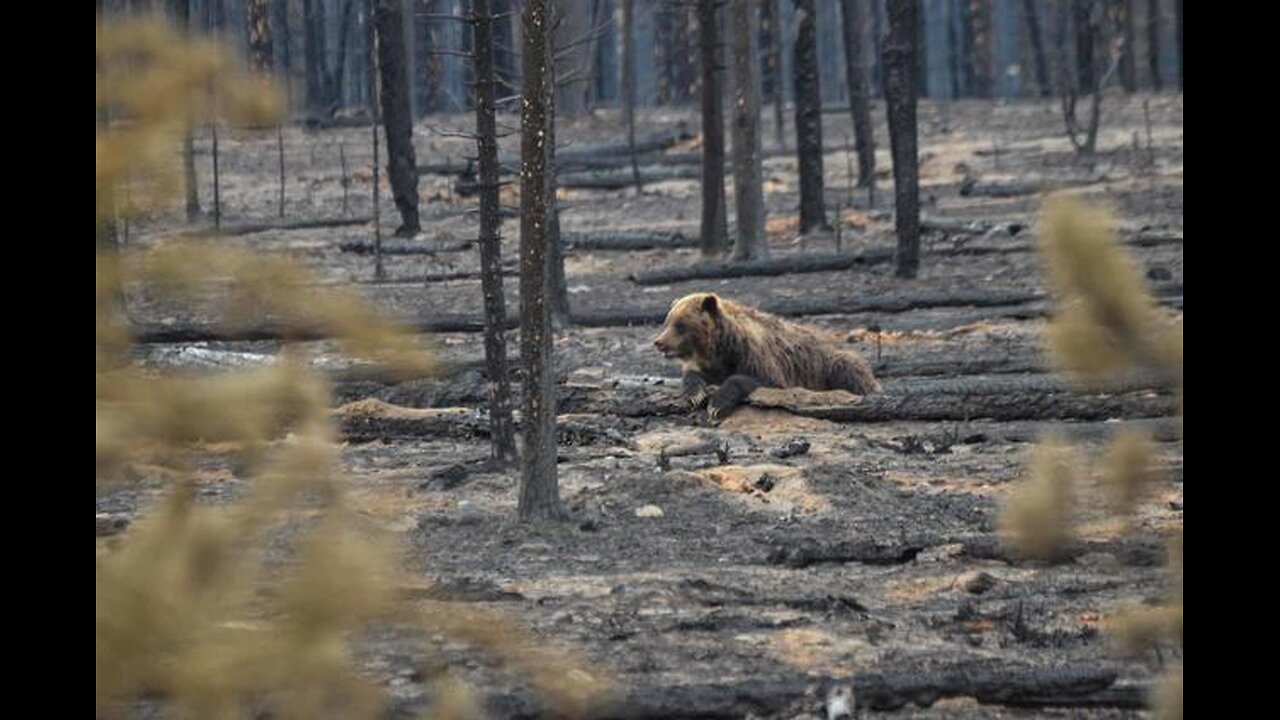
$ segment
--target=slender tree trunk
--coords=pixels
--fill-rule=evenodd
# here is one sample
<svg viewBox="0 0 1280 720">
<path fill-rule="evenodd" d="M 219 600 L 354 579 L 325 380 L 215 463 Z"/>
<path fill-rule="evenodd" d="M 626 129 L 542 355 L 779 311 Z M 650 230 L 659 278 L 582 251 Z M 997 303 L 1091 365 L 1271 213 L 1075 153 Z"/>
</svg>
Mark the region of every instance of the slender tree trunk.
<svg viewBox="0 0 1280 720">
<path fill-rule="evenodd" d="M 199 202 L 197 180 L 194 157 L 194 144 L 192 131 L 189 125 L 184 130 L 182 141 L 182 157 L 185 197 L 186 218 L 189 223 L 193 223 L 199 219 L 201 212 Z M 183 36 L 188 35 L 190 19 L 190 0 L 171 0 L 171 11 L 176 25 Z"/>
<path fill-rule="evenodd" d="M 377 33 L 374 18 L 376 14 L 376 0 L 366 0 L 366 34 L 368 54 L 368 66 L 369 102 L 371 118 L 372 162 L 372 210 L 375 245 L 375 279 L 382 281 L 385 276 L 382 252 L 380 214 L 379 128 L 381 114 L 379 110 L 379 75 L 377 59 L 378 47 Z"/>
<path fill-rule="evenodd" d="M 546 110 L 547 157 L 544 171 L 547 196 L 546 205 L 548 216 L 548 233 L 546 257 L 547 263 L 547 300 L 549 304 L 553 329 L 566 328 L 571 322 L 571 317 L 564 266 L 563 251 L 557 193 L 556 136 L 556 96 L 553 91 Z M 548 56 L 547 65 L 551 88 L 556 89 L 555 45 L 549 43 L 547 47 Z"/>
<path fill-rule="evenodd" d="M 472 0 L 471 7 L 474 24 L 476 129 L 478 142 L 481 276 L 485 314 L 485 357 L 489 396 L 491 455 L 493 460 L 504 465 L 516 461 L 510 386 L 507 374 L 505 331 L 506 320 L 502 273 L 498 148 L 496 139 L 493 22 L 490 0 Z"/>
<path fill-rule="evenodd" d="M 1094 47 L 1095 34 L 1092 16 L 1094 0 L 1072 0 L 1072 8 L 1075 27 L 1076 63 L 1080 90 L 1084 91 L 1095 86 Z"/>
<path fill-rule="evenodd" d="M 725 178 L 724 174 L 725 152 L 721 62 L 718 50 L 720 31 L 717 20 L 718 0 L 698 0 L 699 49 L 701 68 L 701 95 L 703 142 L 702 153 L 702 208 L 700 232 L 700 244 L 703 257 L 712 257 L 724 254 L 729 248 L 727 229 L 727 209 L 725 201 Z"/>
<path fill-rule="evenodd" d="M 273 23 L 280 51 L 280 59 L 278 72 L 285 85 L 285 96 L 288 104 L 291 108 L 294 101 L 293 88 L 293 71 L 291 45 L 292 40 L 289 24 L 289 0 L 272 0 L 272 7 Z"/>
<path fill-rule="evenodd" d="M 308 112 L 315 116 L 323 116 L 327 110 L 324 66 L 326 54 L 325 49 L 324 5 L 322 0 L 303 0 L 304 26 L 304 52 L 306 99 Z"/>
<path fill-rule="evenodd" d="M 513 28 L 519 21 L 519 17 L 503 16 L 512 12 L 511 0 L 496 0 L 493 6 L 498 19 L 494 26 L 495 54 L 495 66 L 497 86 L 497 97 L 502 98 L 517 92 L 518 88 L 514 82 L 519 70 L 516 58 L 516 38 Z"/>
<path fill-rule="evenodd" d="M 326 106 L 335 109 L 342 104 L 344 95 L 343 91 L 348 48 L 350 44 L 350 30 L 356 23 L 353 15 L 355 0 L 345 0 L 342 9 L 339 28 L 338 54 L 335 66 L 325 71 L 324 89 L 326 101 Z"/>
<path fill-rule="evenodd" d="M 1032 51 L 1037 84 L 1041 97 L 1051 97 L 1052 89 L 1040 22 L 1035 0 L 1024 0 L 1024 9 Z"/>
<path fill-rule="evenodd" d="M 1179 91 L 1183 91 L 1183 0 L 1176 0 L 1175 5 L 1175 17 L 1178 64 L 1178 85 Z"/>
<path fill-rule="evenodd" d="M 634 0 L 622 0 L 621 10 L 622 20 L 621 35 L 622 51 L 621 74 L 622 107 L 623 121 L 626 127 L 633 176 L 637 194 L 641 192 L 641 181 L 635 149 L 635 90 L 636 84 L 634 38 Z"/>
<path fill-rule="evenodd" d="M 119 241 L 115 197 L 115 188 L 98 188 L 105 193 L 105 201 L 97 207 L 96 246 L 98 269 L 107 271 L 98 277 L 98 282 L 105 284 L 101 288 L 103 300 L 99 304 L 99 323 L 107 316 L 113 324 L 123 324 L 124 303 L 123 286 L 119 280 Z M 103 88 L 104 98 L 98 103 L 96 121 L 99 131 L 104 134 L 111 133 L 110 88 Z M 96 0 L 96 18 L 100 34 L 104 17 L 104 0 Z M 122 362 L 122 357 L 113 359 Z"/>
<path fill-rule="evenodd" d="M 1160 11 L 1159 0 L 1147 0 L 1147 21 L 1148 59 L 1151 87 L 1157 91 L 1161 91 L 1163 86 L 1160 64 Z"/>
<path fill-rule="evenodd" d="M 858 161 L 858 176 L 857 187 L 864 188 L 873 187 L 875 180 L 874 137 L 870 106 L 867 54 L 869 47 L 869 19 L 865 6 L 866 0 L 842 0 L 843 34 L 845 46 L 846 74 Z"/>
<path fill-rule="evenodd" d="M 919 0 L 889 0 L 887 7 L 889 30 L 884 52 L 886 101 L 895 187 L 895 221 L 898 238 L 896 276 L 904 278 L 915 278 L 919 265 L 919 205 L 916 105 L 916 29 L 920 5 Z"/>
<path fill-rule="evenodd" d="M 993 75 L 993 54 L 992 10 L 989 0 L 968 0 L 970 11 L 974 84 L 972 90 L 977 97 L 988 98 L 993 96 L 995 85 Z"/>
<path fill-rule="evenodd" d="M 418 181 L 412 137 L 412 121 L 408 99 L 409 85 L 404 55 L 405 51 L 400 0 L 376 0 L 375 21 L 378 39 L 378 60 L 380 75 L 380 97 L 387 144 L 388 176 L 395 204 L 403 220 L 395 235 L 403 237 L 414 236 L 421 232 L 418 209 Z"/>
<path fill-rule="evenodd" d="M 256 72 L 267 72 L 272 69 L 274 52 L 271 29 L 271 15 L 270 0 L 246 0 L 246 28 L 250 54 L 250 65 Z"/>
<path fill-rule="evenodd" d="M 756 66 L 757 51 L 756 32 L 756 0 L 729 0 L 731 12 L 733 105 L 733 157 L 737 230 L 733 256 L 735 260 L 765 259 L 770 255 L 764 229 L 765 214 L 763 198 L 759 128 L 759 95 Z"/>
<path fill-rule="evenodd" d="M 782 20 L 780 0 L 765 0 L 768 4 L 770 48 L 770 66 L 773 80 L 771 97 L 774 115 L 775 144 L 778 149 L 785 149 L 785 125 L 783 108 L 785 101 L 785 83 L 782 68 Z"/>
<path fill-rule="evenodd" d="M 1133 0 L 1112 0 L 1111 15 L 1115 28 L 1122 41 L 1120 52 L 1119 72 L 1122 85 L 1126 92 L 1131 94 L 1137 91 L 1136 66 L 1134 41 L 1135 37 L 1133 18 Z"/>
<path fill-rule="evenodd" d="M 580 75 L 582 67 L 589 67 L 587 36 L 590 31 L 590 13 L 588 0 L 553 0 L 553 44 L 554 52 L 562 56 L 558 66 L 570 69 L 566 75 L 573 75 L 570 82 L 561 84 L 556 89 L 556 107 L 559 112 L 570 117 L 580 115 L 585 107 L 581 85 L 586 79 Z"/>
<path fill-rule="evenodd" d="M 870 76 L 871 68 L 869 57 L 873 49 L 871 20 L 866 6 L 868 0 L 842 0 L 842 29 L 845 46 L 846 75 L 859 169 L 858 187 L 870 187 L 874 185 L 875 151 L 874 133 L 871 112 Z"/>
<path fill-rule="evenodd" d="M 796 0 L 798 27 L 794 61 L 795 75 L 795 110 L 800 192 L 800 229 L 802 234 L 830 228 L 825 215 L 821 111 L 821 91 L 817 55 L 816 10 L 814 0 Z"/>
<path fill-rule="evenodd" d="M 546 291 L 548 230 L 549 216 L 547 204 L 548 192 L 546 181 L 548 107 L 554 99 L 549 62 L 549 25 L 548 0 L 525 0 L 523 18 L 523 74 L 520 262 L 521 352 L 524 365 L 524 462 L 522 468 L 518 513 L 520 520 L 547 520 L 564 518 L 566 513 L 559 497 L 557 477 L 554 379 L 552 369 L 552 342 L 550 308 Z"/>
</svg>

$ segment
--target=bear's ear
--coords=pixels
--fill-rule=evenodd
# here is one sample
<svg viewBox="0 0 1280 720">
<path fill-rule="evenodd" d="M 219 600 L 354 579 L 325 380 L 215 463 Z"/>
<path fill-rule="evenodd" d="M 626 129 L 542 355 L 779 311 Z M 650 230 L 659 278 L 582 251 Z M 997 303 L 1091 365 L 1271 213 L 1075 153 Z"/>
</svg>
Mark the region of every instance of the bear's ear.
<svg viewBox="0 0 1280 720">
<path fill-rule="evenodd" d="M 708 314 L 714 316 L 718 313 L 718 298 L 715 294 L 710 294 L 702 300 L 701 309 Z"/>
</svg>

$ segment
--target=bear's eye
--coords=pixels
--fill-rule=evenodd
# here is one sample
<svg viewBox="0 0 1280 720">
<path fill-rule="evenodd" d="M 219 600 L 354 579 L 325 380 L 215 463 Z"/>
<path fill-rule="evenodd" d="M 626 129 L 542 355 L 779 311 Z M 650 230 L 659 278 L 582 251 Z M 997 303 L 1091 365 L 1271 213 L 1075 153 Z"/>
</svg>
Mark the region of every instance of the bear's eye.
<svg viewBox="0 0 1280 720">
<path fill-rule="evenodd" d="M 680 321 L 675 324 L 674 328 L 676 332 L 682 334 L 687 331 L 687 325 L 684 321 Z"/>
</svg>

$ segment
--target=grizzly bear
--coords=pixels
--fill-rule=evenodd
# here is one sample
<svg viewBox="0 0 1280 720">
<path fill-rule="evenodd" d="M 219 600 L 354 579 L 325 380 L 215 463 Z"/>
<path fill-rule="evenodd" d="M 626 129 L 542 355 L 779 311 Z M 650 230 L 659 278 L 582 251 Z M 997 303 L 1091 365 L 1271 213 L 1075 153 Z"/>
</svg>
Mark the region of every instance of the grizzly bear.
<svg viewBox="0 0 1280 720">
<path fill-rule="evenodd" d="M 758 387 L 799 387 L 815 390 L 844 389 L 860 395 L 881 391 L 881 387 L 868 363 L 853 351 L 840 348 L 812 330 L 710 293 L 695 293 L 676 300 L 668 313 L 663 330 L 653 342 L 666 358 L 678 360 L 684 369 L 683 388 L 685 399 L 696 409 L 707 403 L 708 419 L 714 422 L 726 416 Z M 720 385 L 713 395 L 709 393 L 708 385 Z"/>
</svg>

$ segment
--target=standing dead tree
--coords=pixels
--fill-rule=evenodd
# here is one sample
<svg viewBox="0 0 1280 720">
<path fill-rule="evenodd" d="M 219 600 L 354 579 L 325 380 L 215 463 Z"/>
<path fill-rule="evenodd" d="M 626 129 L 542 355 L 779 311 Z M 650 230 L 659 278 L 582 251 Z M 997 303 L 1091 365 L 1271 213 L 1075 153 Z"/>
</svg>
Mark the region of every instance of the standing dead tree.
<svg viewBox="0 0 1280 720">
<path fill-rule="evenodd" d="M 635 89 L 634 4 L 633 0 L 622 0 L 621 5 L 622 24 L 621 31 L 621 82 L 623 123 L 626 127 L 633 178 L 637 194 L 642 191 L 635 144 Z"/>
<path fill-rule="evenodd" d="M 771 87 L 771 99 L 774 117 L 775 144 L 778 149 L 785 149 L 785 127 L 783 107 L 785 99 L 785 91 L 782 68 L 782 21 L 780 0 L 766 0 L 770 48 L 769 53 L 769 61 L 772 80 Z"/>
<path fill-rule="evenodd" d="M 1147 55 L 1151 86 L 1155 90 L 1159 92 L 1162 88 L 1162 76 L 1160 66 L 1160 5 L 1159 0 L 1148 0 L 1147 5 Z"/>
<path fill-rule="evenodd" d="M 1051 97 L 1052 89 L 1043 40 L 1036 0 L 1024 0 L 1024 10 L 1035 70 L 1038 89 L 1041 97 Z"/>
<path fill-rule="evenodd" d="M 184 130 L 182 142 L 182 155 L 185 198 L 186 219 L 190 223 L 197 221 L 201 214 L 194 157 L 194 142 L 190 124 Z M 184 36 L 188 35 L 190 19 L 190 0 L 171 0 L 171 13 L 177 26 Z"/>
<path fill-rule="evenodd" d="M 823 174 L 823 161 L 820 84 L 817 51 L 816 10 L 814 0 L 797 0 L 797 37 L 794 50 L 795 92 L 795 116 L 800 193 L 800 230 L 803 235 L 816 230 L 829 230 L 825 209 Z"/>
<path fill-rule="evenodd" d="M 329 66 L 326 40 L 329 36 L 326 26 L 323 0 L 303 0 L 304 28 L 304 57 L 307 105 L 310 113 L 317 118 L 331 116 L 340 104 L 342 97 L 350 30 L 357 25 L 353 16 L 355 0 L 343 0 L 338 21 L 338 44 L 336 61 L 333 66 Z"/>
<path fill-rule="evenodd" d="M 517 514 L 522 521 L 562 519 L 567 515 L 558 493 L 556 457 L 556 435 L 551 316 L 547 290 L 550 201 L 546 172 L 549 154 L 547 129 L 554 97 L 552 77 L 549 0 L 525 0 L 523 16 L 522 51 L 523 80 L 521 162 L 520 305 L 521 328 L 520 340 L 524 371 L 524 457 Z"/>
<path fill-rule="evenodd" d="M 703 139 L 701 167 L 702 195 L 700 247 L 704 257 L 719 256 L 728 250 L 724 164 L 725 160 L 724 123 L 722 102 L 723 76 L 719 50 L 720 31 L 717 15 L 721 3 L 716 0 L 698 0 L 699 51 L 701 68 L 701 102 Z M 631 0 L 624 0 L 624 5 L 630 5 Z M 633 152 L 633 172 L 638 173 L 635 169 Z"/>
<path fill-rule="evenodd" d="M 919 0 L 889 0 L 887 7 L 889 31 L 884 47 L 885 89 L 895 189 L 895 221 L 898 240 L 895 276 L 903 278 L 915 278 L 919 267 L 919 177 L 916 110 L 917 68 L 916 57 L 917 29 L 920 5 Z"/>
<path fill-rule="evenodd" d="M 481 281 L 484 300 L 485 324 L 484 342 L 489 401 L 491 456 L 496 463 L 505 464 L 516 460 L 516 453 L 509 381 L 507 376 L 505 330 L 506 318 L 502 276 L 500 188 L 495 105 L 495 83 L 493 15 L 490 0 L 472 0 L 471 9 L 474 43 L 475 99 L 479 178 Z"/>
<path fill-rule="evenodd" d="M 1070 5 L 1063 3 L 1058 25 L 1058 55 L 1059 83 L 1062 90 L 1062 110 L 1068 138 L 1078 155 L 1089 158 L 1095 154 L 1099 126 L 1102 89 L 1118 67 L 1120 54 L 1116 54 L 1105 72 L 1099 72 L 1098 46 L 1106 47 L 1102 35 L 1103 22 L 1097 4 L 1100 0 L 1071 0 Z M 1073 79 L 1069 69 L 1066 42 L 1067 26 L 1074 24 L 1077 74 Z M 1088 92 L 1091 96 L 1088 120 L 1083 129 L 1077 115 L 1077 102 L 1083 92 Z"/>
<path fill-rule="evenodd" d="M 1183 89 L 1183 37 L 1184 33 L 1183 18 L 1183 0 L 1176 0 L 1175 5 L 1175 18 L 1178 65 L 1178 87 L 1181 92 Z"/>
<path fill-rule="evenodd" d="M 380 216 L 379 134 L 378 130 L 380 119 L 378 92 L 380 74 L 377 69 L 377 52 L 378 38 L 374 23 L 370 21 L 366 25 L 367 30 L 369 102 L 371 121 L 370 125 L 372 146 L 372 214 L 374 233 L 375 279 L 381 281 L 385 276 L 382 250 Z M 373 18 L 376 0 L 366 0 L 366 17 Z"/>
<path fill-rule="evenodd" d="M 737 228 L 733 258 L 737 260 L 765 259 L 770 255 L 764 229 L 765 224 L 761 167 L 759 128 L 759 91 L 757 81 L 756 0 L 730 0 L 731 60 L 733 102 L 732 123 L 736 218 Z"/>
<path fill-rule="evenodd" d="M 1135 34 L 1133 16 L 1133 8 L 1134 0 L 1110 0 L 1109 15 L 1114 28 L 1115 36 L 1120 40 L 1119 51 L 1119 72 L 1122 85 L 1126 92 L 1131 94 L 1137 91 L 1136 55 L 1135 50 Z"/>
<path fill-rule="evenodd" d="M 407 70 L 401 4 L 398 0 L 376 0 L 374 19 L 377 33 L 378 63 L 380 78 L 380 100 L 386 134 L 388 175 L 395 204 L 400 213 L 402 222 L 395 234 L 401 237 L 410 237 L 421 233 L 418 208 L 418 182 L 412 138 L 412 121 L 409 97 L 410 86 Z"/>
<path fill-rule="evenodd" d="M 874 135 L 870 108 L 868 51 L 870 47 L 870 24 L 865 0 L 842 0 L 843 33 L 845 48 L 846 74 L 858 161 L 858 176 L 857 187 L 870 189 L 874 187 L 875 175 Z"/>
</svg>

